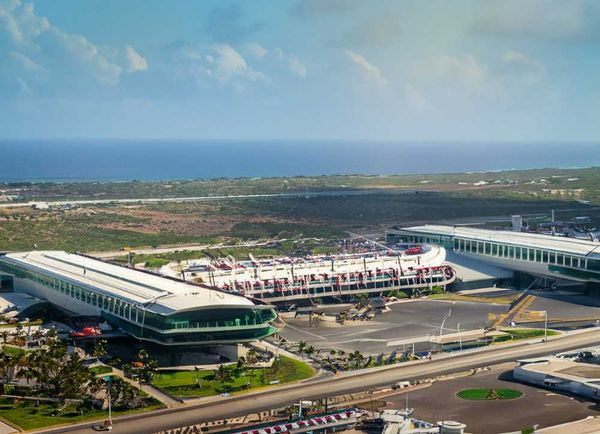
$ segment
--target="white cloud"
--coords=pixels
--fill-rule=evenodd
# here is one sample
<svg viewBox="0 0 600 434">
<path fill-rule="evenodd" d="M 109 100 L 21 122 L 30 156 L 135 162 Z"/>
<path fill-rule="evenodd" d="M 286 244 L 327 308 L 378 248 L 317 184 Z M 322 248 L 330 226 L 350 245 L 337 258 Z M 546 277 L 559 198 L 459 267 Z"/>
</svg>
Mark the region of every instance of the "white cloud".
<svg viewBox="0 0 600 434">
<path fill-rule="evenodd" d="M 18 76 L 16 80 L 20 94 L 28 96 L 33 94 L 31 93 L 33 93 L 30 87 L 26 81 L 22 78 Z"/>
<path fill-rule="evenodd" d="M 69 60 L 83 67 L 83 71 L 87 71 L 99 82 L 111 86 L 118 85 L 123 67 L 110 60 L 93 44 L 83 36 L 64 32 L 56 27 L 50 26 L 47 33 L 52 37 L 53 41 L 59 45 L 59 48 L 67 54 Z"/>
<path fill-rule="evenodd" d="M 129 45 L 125 45 L 125 54 L 127 61 L 127 72 L 131 73 L 141 71 L 148 70 L 148 64 L 147 60 L 132 47 Z"/>
<path fill-rule="evenodd" d="M 362 55 L 351 50 L 346 50 L 346 54 L 349 59 L 360 69 L 362 73 L 369 77 L 372 80 L 381 85 L 387 85 L 387 80 L 383 76 L 379 68 L 371 63 Z"/>
<path fill-rule="evenodd" d="M 307 73 L 307 69 L 305 65 L 300 62 L 298 58 L 297 58 L 293 56 L 288 59 L 289 64 L 289 68 L 292 73 L 298 76 L 302 77 L 306 77 Z"/>
<path fill-rule="evenodd" d="M 250 43 L 245 45 L 245 50 L 248 54 L 252 55 L 255 59 L 260 60 L 264 58 L 267 54 L 268 50 L 259 44 L 257 43 Z"/>
<path fill-rule="evenodd" d="M 82 35 L 67 32 L 49 22 L 47 18 L 36 14 L 32 3 L 23 3 L 19 0 L 0 1 L 0 58 L 11 58 L 14 62 L 0 71 L 0 79 L 6 83 L 18 83 L 19 89 L 31 91 L 30 83 L 34 82 L 34 87 L 42 86 L 46 79 L 52 93 L 59 93 L 68 88 L 83 87 L 90 89 L 89 80 L 109 86 L 114 86 L 119 83 L 121 74 L 124 69 L 130 72 L 145 70 L 148 66 L 146 60 L 130 46 L 118 47 L 102 47 L 96 45 Z M 43 78 L 39 74 L 40 70 L 45 72 Z"/>
<path fill-rule="evenodd" d="M 43 69 L 43 68 L 28 57 L 21 53 L 16 51 L 11 51 L 9 54 L 11 58 L 15 60 L 21 67 L 28 71 L 39 71 Z"/>
<path fill-rule="evenodd" d="M 214 61 L 214 73 L 218 80 L 222 82 L 227 82 L 238 79 L 243 79 L 253 81 L 267 79 L 262 73 L 256 71 L 250 67 L 248 65 L 240 53 L 227 44 L 220 44 L 218 45 L 214 45 L 212 48 L 216 55 Z"/>
<path fill-rule="evenodd" d="M 547 71 L 545 66 L 542 62 L 516 50 L 507 50 L 502 57 L 502 61 L 505 67 L 504 70 L 506 73 L 511 74 L 527 82 L 532 84 L 546 77 Z"/>
<path fill-rule="evenodd" d="M 306 77 L 307 73 L 307 68 L 297 57 L 293 55 L 287 55 L 281 48 L 277 47 L 272 50 L 278 60 L 283 63 L 292 74 L 302 78 Z"/>
<path fill-rule="evenodd" d="M 465 85 L 474 88 L 480 88 L 485 85 L 487 77 L 486 69 L 470 53 L 462 56 L 441 55 L 433 60 L 433 69 L 434 73 L 443 83 L 453 85 Z"/>
</svg>

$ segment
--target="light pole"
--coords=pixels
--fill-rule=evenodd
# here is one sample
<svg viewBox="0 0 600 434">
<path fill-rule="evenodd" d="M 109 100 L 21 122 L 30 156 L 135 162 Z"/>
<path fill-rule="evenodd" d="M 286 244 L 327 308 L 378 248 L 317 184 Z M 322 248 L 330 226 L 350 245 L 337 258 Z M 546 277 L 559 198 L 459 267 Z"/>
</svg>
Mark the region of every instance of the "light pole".
<svg viewBox="0 0 600 434">
<path fill-rule="evenodd" d="M 104 425 L 108 430 L 112 430 L 112 416 L 111 395 L 111 381 L 112 377 L 110 376 L 105 376 L 104 379 L 107 383 L 107 387 L 108 409 L 108 421 L 105 421 Z"/>
<path fill-rule="evenodd" d="M 547 342 L 547 329 L 548 317 L 547 312 L 546 310 L 542 311 L 544 312 L 545 319 L 544 324 L 544 342 Z"/>
<path fill-rule="evenodd" d="M 370 389 L 366 392 L 369 394 L 370 400 L 371 415 L 371 419 L 374 420 L 374 412 L 373 405 L 372 396 L 374 392 L 373 389 Z"/>
<path fill-rule="evenodd" d="M 462 351 L 462 339 L 460 329 L 460 323 L 458 323 L 457 326 L 458 333 L 459 339 L 460 350 Z"/>
<path fill-rule="evenodd" d="M 444 326 L 446 321 L 450 317 L 452 312 L 452 308 L 450 308 L 448 312 L 444 317 L 440 327 L 439 339 L 440 347 L 440 351 L 443 351 L 442 335 Z M 454 302 L 453 305 L 455 304 Z"/>
</svg>

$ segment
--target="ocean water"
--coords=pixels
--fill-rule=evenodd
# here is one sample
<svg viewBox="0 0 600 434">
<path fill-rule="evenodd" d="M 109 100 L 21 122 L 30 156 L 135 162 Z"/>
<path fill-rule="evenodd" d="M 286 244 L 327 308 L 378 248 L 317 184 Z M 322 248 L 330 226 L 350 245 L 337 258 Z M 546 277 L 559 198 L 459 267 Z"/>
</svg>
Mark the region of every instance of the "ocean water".
<svg viewBox="0 0 600 434">
<path fill-rule="evenodd" d="M 600 144 L 572 144 L 550 143 L 523 144 L 475 143 L 402 143 L 248 142 L 153 140 L 0 140 L 0 182 L 29 181 L 104 181 L 185 179 L 231 177 L 311 176 L 335 174 L 404 174 L 484 171 L 554 167 L 566 168 L 600 166 Z"/>
</svg>

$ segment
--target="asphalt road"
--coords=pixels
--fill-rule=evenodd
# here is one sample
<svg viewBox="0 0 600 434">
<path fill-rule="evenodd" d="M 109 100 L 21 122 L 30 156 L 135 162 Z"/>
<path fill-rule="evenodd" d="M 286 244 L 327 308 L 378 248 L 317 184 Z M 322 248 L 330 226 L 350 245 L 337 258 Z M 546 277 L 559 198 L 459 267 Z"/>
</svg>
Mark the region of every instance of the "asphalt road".
<svg viewBox="0 0 600 434">
<path fill-rule="evenodd" d="M 228 398 L 214 402 L 156 411 L 140 415 L 122 417 L 114 420 L 113 433 L 126 434 L 134 434 L 150 433 L 215 420 L 240 416 L 272 408 L 279 408 L 304 399 L 311 400 L 388 385 L 401 380 L 414 380 L 522 358 L 539 356 L 598 344 L 600 337 L 600 329 L 593 329 L 587 331 L 553 339 L 546 343 L 534 343 L 511 346 L 507 345 L 470 351 L 460 355 L 442 355 L 430 361 L 426 360 L 381 368 L 376 368 L 351 374 L 342 375 L 304 384 L 298 384 L 277 388 L 269 391 Z M 92 433 L 91 422 L 75 426 L 66 426 L 44 431 L 51 433 Z"/>
</svg>

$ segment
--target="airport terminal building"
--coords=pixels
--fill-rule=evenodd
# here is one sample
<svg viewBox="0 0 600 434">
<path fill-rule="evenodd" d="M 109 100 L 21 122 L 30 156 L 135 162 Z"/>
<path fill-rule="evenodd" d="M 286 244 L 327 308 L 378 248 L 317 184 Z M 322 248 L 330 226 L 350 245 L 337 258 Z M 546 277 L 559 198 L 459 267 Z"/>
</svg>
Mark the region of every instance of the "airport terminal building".
<svg viewBox="0 0 600 434">
<path fill-rule="evenodd" d="M 216 345 L 248 342 L 270 336 L 278 330 L 272 323 L 278 318 L 272 306 L 255 302 L 245 297 L 217 290 L 208 286 L 193 284 L 101 261 L 87 256 L 59 251 L 34 251 L 19 253 L 9 253 L 0 256 L 0 272 L 14 276 L 13 289 L 47 300 L 53 305 L 71 314 L 98 316 L 136 338 L 167 346 L 186 345 Z"/>
<path fill-rule="evenodd" d="M 549 276 L 573 281 L 600 284 L 600 243 L 586 240 L 547 235 L 501 230 L 491 230 L 467 227 L 434 225 L 425 225 L 416 227 L 392 228 L 387 231 L 388 240 L 412 243 L 431 243 L 441 245 L 457 254 L 472 257 L 500 267 L 540 276 Z"/>
</svg>

